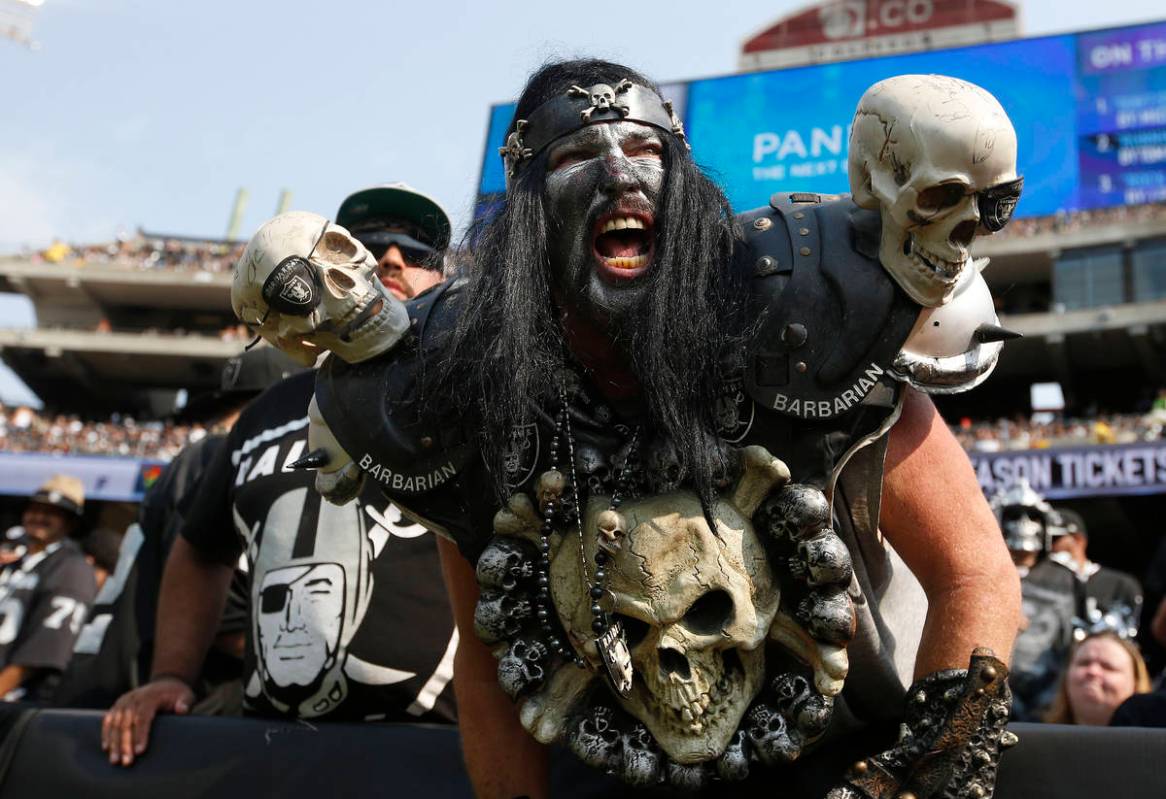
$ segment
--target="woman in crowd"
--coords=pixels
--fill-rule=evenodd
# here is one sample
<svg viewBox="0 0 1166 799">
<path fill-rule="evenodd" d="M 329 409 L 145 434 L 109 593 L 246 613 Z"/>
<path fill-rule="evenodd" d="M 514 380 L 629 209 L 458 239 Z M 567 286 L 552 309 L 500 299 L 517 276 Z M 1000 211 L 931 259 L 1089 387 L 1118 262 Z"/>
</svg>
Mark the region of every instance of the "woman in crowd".
<svg viewBox="0 0 1166 799">
<path fill-rule="evenodd" d="M 1095 725 L 1104 726 L 1108 724 L 1116 708 L 1135 693 L 1145 693 L 1151 690 L 1151 683 L 1147 667 L 1135 645 L 1111 632 L 1104 632 L 1089 636 L 1075 646 L 1072 651 L 1057 696 L 1044 720 L 1054 723 Z"/>
</svg>

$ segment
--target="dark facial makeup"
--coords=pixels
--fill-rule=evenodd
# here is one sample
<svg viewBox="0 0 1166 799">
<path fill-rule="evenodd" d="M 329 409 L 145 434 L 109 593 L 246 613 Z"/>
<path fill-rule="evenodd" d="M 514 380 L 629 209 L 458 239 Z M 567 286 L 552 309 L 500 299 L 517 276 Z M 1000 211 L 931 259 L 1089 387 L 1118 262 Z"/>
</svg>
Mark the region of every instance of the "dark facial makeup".
<svg viewBox="0 0 1166 799">
<path fill-rule="evenodd" d="M 652 268 L 656 237 L 655 211 L 664 180 L 661 137 L 655 129 L 631 121 L 588 126 L 556 142 L 549 150 L 546 195 L 552 230 L 549 243 L 552 286 L 566 305 L 600 323 L 611 322 L 638 305 Z"/>
</svg>

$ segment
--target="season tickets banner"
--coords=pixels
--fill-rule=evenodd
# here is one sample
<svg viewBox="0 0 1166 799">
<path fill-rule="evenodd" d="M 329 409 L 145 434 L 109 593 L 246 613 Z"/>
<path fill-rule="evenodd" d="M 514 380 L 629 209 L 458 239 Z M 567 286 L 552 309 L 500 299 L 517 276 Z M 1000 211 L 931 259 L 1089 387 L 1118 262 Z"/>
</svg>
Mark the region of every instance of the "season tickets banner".
<svg viewBox="0 0 1166 799">
<path fill-rule="evenodd" d="M 125 501 L 140 501 L 148 488 L 156 481 L 164 466 L 161 461 L 107 456 L 68 456 L 32 453 L 23 454 L 3 453 L 0 457 L 0 494 L 16 496 L 30 496 L 51 476 L 58 473 L 74 476 L 82 481 L 86 498 L 92 500 Z"/>
<path fill-rule="evenodd" d="M 1020 478 L 1027 479 L 1034 490 L 1050 499 L 1081 497 L 1166 493 L 1166 440 L 1145 443 L 985 453 L 975 453 L 970 456 L 980 484 L 986 495 L 990 496 Z"/>
<path fill-rule="evenodd" d="M 1024 192 L 1017 209 L 1017 216 L 1041 216 L 1058 212 L 1166 200 L 1166 22 L 1133 27 L 708 79 L 664 86 L 664 95 L 672 100 L 685 123 L 695 157 L 724 188 L 736 210 L 762 206 L 775 191 L 838 193 L 849 191 L 846 165 L 850 119 L 863 92 L 876 81 L 895 75 L 937 73 L 966 79 L 991 91 L 1005 107 L 1018 133 L 1019 169 L 1025 178 Z M 479 213 L 506 188 L 499 150 L 514 106 L 502 105 L 491 108 L 479 190 Z"/>
</svg>

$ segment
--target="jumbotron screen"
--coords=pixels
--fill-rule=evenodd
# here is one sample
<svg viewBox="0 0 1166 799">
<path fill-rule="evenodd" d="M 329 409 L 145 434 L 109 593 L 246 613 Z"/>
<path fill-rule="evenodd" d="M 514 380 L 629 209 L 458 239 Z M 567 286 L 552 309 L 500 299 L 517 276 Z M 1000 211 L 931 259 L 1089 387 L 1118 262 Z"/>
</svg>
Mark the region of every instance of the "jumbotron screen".
<svg viewBox="0 0 1166 799">
<path fill-rule="evenodd" d="M 735 209 L 743 210 L 763 205 L 774 191 L 848 192 L 846 166 L 850 118 L 864 90 L 880 79 L 901 74 L 939 73 L 958 77 L 983 86 L 999 99 L 1017 128 L 1020 166 L 1026 185 L 1016 214 L 1026 216 L 1166 200 L 1166 26 L 1166 22 L 1129 27 L 782 70 L 743 74 L 667 85 L 665 89 L 685 123 L 696 158 L 724 188 Z M 504 190 L 503 166 L 498 154 L 514 105 L 492 107 L 478 195 L 486 203 Z"/>
</svg>

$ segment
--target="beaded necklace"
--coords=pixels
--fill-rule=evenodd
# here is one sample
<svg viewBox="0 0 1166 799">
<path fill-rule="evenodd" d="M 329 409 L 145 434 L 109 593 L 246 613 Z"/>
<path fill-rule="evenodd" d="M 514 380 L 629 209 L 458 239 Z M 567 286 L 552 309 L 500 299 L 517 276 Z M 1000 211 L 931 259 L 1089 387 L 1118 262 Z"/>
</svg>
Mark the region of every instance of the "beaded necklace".
<svg viewBox="0 0 1166 799">
<path fill-rule="evenodd" d="M 633 671 L 625 632 L 619 620 L 612 621 L 600 603 L 606 593 L 605 586 L 611 551 L 619 546 L 619 536 L 627 527 L 617 510 L 627 489 L 628 466 L 634 456 L 639 437 L 639 428 L 633 433 L 623 465 L 617 468 L 609 508 L 599 514 L 595 533 L 598 545 L 594 558 L 595 567 L 593 577 L 589 577 L 585 546 L 581 493 L 575 462 L 575 444 L 565 387 L 559 386 L 559 409 L 555 419 L 555 432 L 550 445 L 551 468 L 540 476 L 536 492 L 542 519 L 540 534 L 537 582 L 536 614 L 549 648 L 580 668 L 588 668 L 587 659 L 574 651 L 568 642 L 555 635 L 552 603 L 550 597 L 550 537 L 554 530 L 557 515 L 567 523 L 574 521 L 579 546 L 580 572 L 588 591 L 595 643 L 611 686 L 620 696 L 627 697 L 631 692 Z M 560 466 L 560 454 L 565 440 L 571 485 Z M 572 508 L 563 500 L 569 489 Z"/>
</svg>

